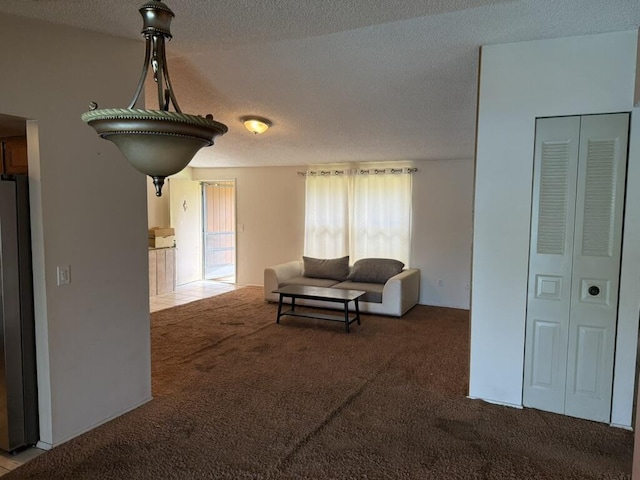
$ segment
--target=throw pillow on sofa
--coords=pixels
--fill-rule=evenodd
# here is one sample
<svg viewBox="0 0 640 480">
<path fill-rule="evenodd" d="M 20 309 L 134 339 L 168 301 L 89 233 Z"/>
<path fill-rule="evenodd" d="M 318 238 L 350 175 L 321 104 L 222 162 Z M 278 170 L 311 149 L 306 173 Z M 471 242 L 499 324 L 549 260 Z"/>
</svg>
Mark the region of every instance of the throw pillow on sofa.
<svg viewBox="0 0 640 480">
<path fill-rule="evenodd" d="M 347 279 L 355 282 L 374 283 L 384 284 L 392 277 L 400 273 L 404 267 L 404 263 L 397 260 L 391 259 L 368 258 L 356 261 Z"/>
<path fill-rule="evenodd" d="M 311 278 L 333 279 L 335 280 L 342 281 L 346 280 L 349 275 L 349 256 L 345 256 L 340 258 L 330 259 L 321 259 L 303 256 L 304 271 L 303 276 Z"/>
</svg>

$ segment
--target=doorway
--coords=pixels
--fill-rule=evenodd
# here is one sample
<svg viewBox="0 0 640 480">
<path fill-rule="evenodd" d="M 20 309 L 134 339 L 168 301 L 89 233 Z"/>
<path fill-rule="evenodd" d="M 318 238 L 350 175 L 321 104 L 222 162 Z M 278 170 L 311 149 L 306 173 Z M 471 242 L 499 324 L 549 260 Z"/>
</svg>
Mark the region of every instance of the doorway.
<svg viewBox="0 0 640 480">
<path fill-rule="evenodd" d="M 236 186 L 234 180 L 219 181 L 202 183 L 203 213 L 203 270 L 205 279 L 232 283 L 236 282 Z"/>
<path fill-rule="evenodd" d="M 523 404 L 529 407 L 601 422 L 610 422 L 617 316 L 629 120 L 627 113 L 537 119 L 536 128 L 526 329 Z"/>
</svg>

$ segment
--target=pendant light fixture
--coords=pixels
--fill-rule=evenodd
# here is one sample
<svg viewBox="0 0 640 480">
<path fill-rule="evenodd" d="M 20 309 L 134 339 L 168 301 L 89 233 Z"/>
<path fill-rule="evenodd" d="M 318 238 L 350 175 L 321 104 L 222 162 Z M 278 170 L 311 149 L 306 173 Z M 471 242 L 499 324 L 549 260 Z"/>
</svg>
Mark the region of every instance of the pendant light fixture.
<svg viewBox="0 0 640 480">
<path fill-rule="evenodd" d="M 90 110 L 82 115 L 82 120 L 95 129 L 102 138 L 112 141 L 135 168 L 153 179 L 157 196 L 161 196 L 165 178 L 184 169 L 202 147 L 211 146 L 216 138 L 228 131 L 227 126 L 214 120 L 211 114 L 205 117 L 181 113 L 170 82 L 165 50 L 165 41 L 172 38 L 170 24 L 174 14 L 169 7 L 160 0 L 152 0 L 141 6 L 139 10 L 143 18 L 142 34 L 146 40 L 146 51 L 142 73 L 132 100 L 126 109 L 99 109 L 96 103 L 91 103 Z M 134 107 L 141 94 L 149 68 L 153 69 L 153 78 L 157 85 L 158 110 L 135 109 Z M 171 104 L 176 111 L 168 111 Z"/>
</svg>

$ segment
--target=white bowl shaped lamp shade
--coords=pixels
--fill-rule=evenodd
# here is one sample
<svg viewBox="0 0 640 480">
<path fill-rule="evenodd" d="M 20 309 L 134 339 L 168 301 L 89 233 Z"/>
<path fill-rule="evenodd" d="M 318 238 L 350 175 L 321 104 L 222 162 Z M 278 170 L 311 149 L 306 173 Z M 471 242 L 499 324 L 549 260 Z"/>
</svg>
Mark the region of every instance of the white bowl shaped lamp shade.
<svg viewBox="0 0 640 480">
<path fill-rule="evenodd" d="M 268 120 L 261 117 L 243 117 L 242 121 L 246 128 L 252 133 L 257 134 L 263 133 L 273 124 Z"/>
</svg>

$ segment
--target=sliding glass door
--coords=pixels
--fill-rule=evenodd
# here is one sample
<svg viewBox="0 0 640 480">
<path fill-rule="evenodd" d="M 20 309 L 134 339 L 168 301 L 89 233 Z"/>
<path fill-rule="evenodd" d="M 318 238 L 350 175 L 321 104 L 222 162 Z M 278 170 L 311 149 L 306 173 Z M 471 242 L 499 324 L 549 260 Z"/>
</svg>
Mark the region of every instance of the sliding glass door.
<svg viewBox="0 0 640 480">
<path fill-rule="evenodd" d="M 203 183 L 203 210 L 204 278 L 207 279 L 235 283 L 236 273 L 236 248 L 235 181 L 217 181 L 213 182 Z"/>
</svg>

